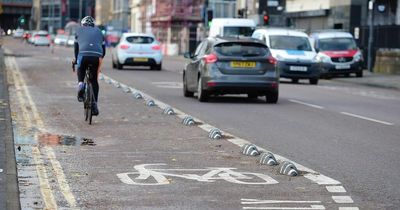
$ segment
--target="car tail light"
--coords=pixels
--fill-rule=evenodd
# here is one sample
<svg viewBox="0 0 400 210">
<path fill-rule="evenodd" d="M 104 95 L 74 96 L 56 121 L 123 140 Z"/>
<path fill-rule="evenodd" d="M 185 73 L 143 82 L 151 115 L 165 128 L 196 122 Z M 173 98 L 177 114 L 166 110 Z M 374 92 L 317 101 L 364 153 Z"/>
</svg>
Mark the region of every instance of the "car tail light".
<svg viewBox="0 0 400 210">
<path fill-rule="evenodd" d="M 213 54 L 206 55 L 202 58 L 204 59 L 206 64 L 214 63 L 217 62 L 218 58 L 216 54 L 213 53 Z"/>
<path fill-rule="evenodd" d="M 275 65 L 276 65 L 278 61 L 277 62 L 277 58 L 276 60 L 273 56 L 269 55 L 271 56 L 268 56 L 267 61 L 268 59 L 268 63 Z"/>
<path fill-rule="evenodd" d="M 272 88 L 277 89 L 279 86 L 280 85 L 276 82 L 274 82 L 271 84 Z"/>
<path fill-rule="evenodd" d="M 121 49 L 125 50 L 129 48 L 129 45 L 122 44 L 121 46 L 120 44 L 120 49 Z"/>
<path fill-rule="evenodd" d="M 49 35 L 47 35 L 47 39 L 51 40 L 51 36 Z"/>
<path fill-rule="evenodd" d="M 207 86 L 210 87 L 215 87 L 217 83 L 215 82 L 207 82 Z"/>
<path fill-rule="evenodd" d="M 153 50 L 158 50 L 156 51 L 161 50 L 161 46 L 159 45 L 155 45 L 151 47 Z"/>
</svg>

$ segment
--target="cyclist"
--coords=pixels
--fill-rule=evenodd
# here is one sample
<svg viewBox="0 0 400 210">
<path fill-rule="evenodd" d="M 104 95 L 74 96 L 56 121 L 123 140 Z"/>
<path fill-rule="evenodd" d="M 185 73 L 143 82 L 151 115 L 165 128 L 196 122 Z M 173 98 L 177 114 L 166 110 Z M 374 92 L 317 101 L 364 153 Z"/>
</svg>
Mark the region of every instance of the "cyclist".
<svg viewBox="0 0 400 210">
<path fill-rule="evenodd" d="M 89 64 L 92 65 L 91 71 L 92 78 L 89 79 L 93 87 L 93 89 L 95 100 L 92 113 L 95 116 L 99 114 L 98 106 L 97 105 L 99 89 L 98 80 L 98 74 L 100 70 L 100 66 L 103 59 L 105 55 L 105 43 L 103 35 L 101 31 L 95 25 L 95 19 L 89 16 L 85 16 L 81 21 L 81 26 L 77 29 L 75 38 L 74 49 L 75 59 L 73 60 L 74 64 L 77 64 L 78 68 L 77 77 L 78 75 L 78 88 L 79 88 L 77 97 L 79 102 L 83 102 L 84 98 L 84 82 L 85 72 Z"/>
</svg>

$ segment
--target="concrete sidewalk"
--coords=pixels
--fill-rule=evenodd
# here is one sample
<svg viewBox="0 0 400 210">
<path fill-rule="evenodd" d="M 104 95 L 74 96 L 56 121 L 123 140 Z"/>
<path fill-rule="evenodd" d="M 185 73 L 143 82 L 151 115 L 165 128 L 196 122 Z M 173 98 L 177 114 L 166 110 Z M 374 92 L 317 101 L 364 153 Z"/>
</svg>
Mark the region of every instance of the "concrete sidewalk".
<svg viewBox="0 0 400 210">
<path fill-rule="evenodd" d="M 331 80 L 334 81 L 355 84 L 360 85 L 374 87 L 400 90 L 400 75 L 393 75 L 374 73 L 364 70 L 364 75 L 362 78 L 352 77 L 336 77 Z M 168 60 L 185 63 L 188 59 L 184 58 L 182 54 L 181 56 L 165 56 L 165 59 Z"/>
<path fill-rule="evenodd" d="M 361 78 L 354 77 L 340 78 L 335 78 L 331 80 L 341 82 L 345 83 L 349 83 L 366 86 L 382 88 L 400 90 L 400 75 L 393 75 L 374 73 L 364 70 L 364 76 Z"/>
<path fill-rule="evenodd" d="M 13 140 L 11 120 L 9 104 L 8 90 L 5 67 L 4 62 L 4 54 L 2 49 L 0 47 L 0 209 L 20 209 L 19 204 L 19 196 L 16 177 L 16 168 L 15 161 Z"/>
</svg>

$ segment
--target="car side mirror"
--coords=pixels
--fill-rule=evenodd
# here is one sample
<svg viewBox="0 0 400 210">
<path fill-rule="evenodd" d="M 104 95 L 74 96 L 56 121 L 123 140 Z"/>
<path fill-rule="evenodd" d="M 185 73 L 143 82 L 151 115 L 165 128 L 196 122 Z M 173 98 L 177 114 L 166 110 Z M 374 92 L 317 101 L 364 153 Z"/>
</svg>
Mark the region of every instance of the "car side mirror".
<svg viewBox="0 0 400 210">
<path fill-rule="evenodd" d="M 192 53 L 188 52 L 186 52 L 186 54 L 185 52 L 183 56 L 186 58 L 191 59 L 193 58 L 193 57 Z"/>
</svg>

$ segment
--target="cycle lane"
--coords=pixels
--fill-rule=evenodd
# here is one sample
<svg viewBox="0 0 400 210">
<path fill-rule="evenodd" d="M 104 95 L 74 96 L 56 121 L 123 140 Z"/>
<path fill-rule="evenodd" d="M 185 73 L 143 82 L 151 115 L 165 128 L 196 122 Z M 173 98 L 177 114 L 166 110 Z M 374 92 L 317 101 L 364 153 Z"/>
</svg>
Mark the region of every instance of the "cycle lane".
<svg viewBox="0 0 400 210">
<path fill-rule="evenodd" d="M 21 73 L 13 76 L 21 83 L 14 83 L 15 89 L 11 89 L 13 97 L 15 130 L 19 136 L 24 137 L 15 140 L 30 139 L 30 141 L 16 142 L 19 147 L 32 149 L 23 151 L 29 160 L 39 153 L 35 165 L 43 167 L 35 172 L 39 183 L 47 180 L 48 190 L 39 189 L 43 197 L 53 197 L 53 205 L 63 207 L 92 208 L 108 209 L 112 208 L 159 209 L 286 209 L 337 209 L 341 207 L 355 207 L 355 204 L 347 205 L 336 203 L 331 196 L 346 195 L 340 187 L 336 187 L 336 193 L 329 192 L 325 186 L 317 184 L 302 176 L 290 177 L 277 173 L 278 166 L 272 167 L 258 165 L 258 158 L 244 156 L 240 154 L 240 148 L 225 140 L 210 140 L 207 133 L 195 126 L 184 126 L 176 116 L 162 115 L 160 109 L 146 106 L 143 100 L 134 99 L 132 93 L 124 93 L 121 88 L 101 82 L 100 110 L 102 115 L 94 120 L 94 126 L 90 126 L 83 122 L 82 106 L 75 101 L 74 77 L 67 73 L 62 63 L 43 60 L 33 61 L 34 58 L 16 58 L 17 65 L 13 68 L 18 68 Z M 21 98 L 15 98 L 20 87 L 28 87 L 21 94 Z M 19 162 L 19 172 L 24 171 L 23 163 Z M 25 103 L 24 98 L 31 98 L 30 103 Z M 37 205 L 46 205 L 46 202 L 36 202 Z M 55 80 L 56 76 L 66 79 Z M 24 104 L 29 105 L 27 110 Z"/>
</svg>

